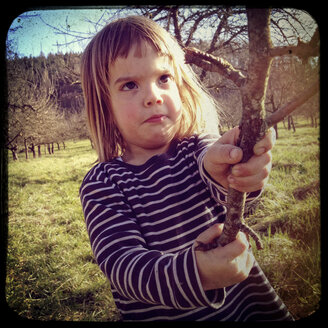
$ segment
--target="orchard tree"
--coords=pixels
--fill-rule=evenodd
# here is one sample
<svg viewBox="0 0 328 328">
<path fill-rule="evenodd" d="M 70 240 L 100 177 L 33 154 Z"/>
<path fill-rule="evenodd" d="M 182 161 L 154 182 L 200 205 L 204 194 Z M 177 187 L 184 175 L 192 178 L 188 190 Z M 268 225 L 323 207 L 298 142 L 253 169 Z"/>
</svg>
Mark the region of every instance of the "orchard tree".
<svg viewBox="0 0 328 328">
<path fill-rule="evenodd" d="M 38 147 L 38 152 L 40 156 L 40 148 L 41 144 L 53 142 L 56 140 L 58 122 L 60 122 L 60 116 L 57 110 L 57 105 L 56 101 L 57 97 L 53 82 L 50 78 L 46 68 L 36 65 L 37 61 L 26 58 L 21 59 L 18 58 L 7 61 L 8 99 L 8 129 L 6 145 L 7 149 L 11 150 L 14 160 L 18 159 L 17 153 L 20 148 L 24 148 L 25 158 L 28 159 L 28 152 L 31 151 L 34 158 L 36 155 L 35 147 Z"/>
<path fill-rule="evenodd" d="M 6 147 L 12 151 L 14 160 L 18 159 L 17 152 L 20 146 L 24 146 L 26 159 L 28 156 L 28 148 L 31 144 L 33 149 L 34 142 L 38 142 L 39 136 L 41 115 L 47 115 L 47 111 L 54 108 L 54 91 L 53 86 L 47 75 L 46 71 L 42 71 L 35 67 L 32 62 L 27 60 L 27 58 L 20 59 L 16 58 L 8 61 L 7 66 L 8 96 L 8 132 L 7 136 Z"/>
<path fill-rule="evenodd" d="M 270 9 L 247 9 L 248 31 L 248 51 L 249 57 L 248 62 L 247 77 L 240 71 L 235 69 L 229 62 L 202 52 L 196 49 L 186 49 L 187 60 L 207 70 L 216 71 L 230 79 L 239 87 L 242 101 L 242 118 L 240 124 L 240 136 L 237 144 L 243 149 L 243 158 L 241 162 L 247 162 L 253 154 L 253 148 L 256 142 L 263 138 L 268 128 L 280 121 L 318 92 L 318 80 L 315 81 L 287 104 L 266 118 L 265 106 L 266 94 L 272 61 L 274 57 L 288 55 L 296 56 L 306 63 L 310 57 L 319 56 L 319 34 L 317 29 L 308 44 L 299 41 L 297 45 L 284 47 L 273 47 L 270 32 Z M 246 194 L 229 187 L 228 192 L 228 209 L 223 232 L 217 241 L 208 246 L 200 246 L 206 248 L 226 245 L 235 239 L 239 230 L 246 232 L 255 240 L 258 249 L 262 248 L 261 241 L 254 231 L 244 224 L 244 210 Z"/>
</svg>

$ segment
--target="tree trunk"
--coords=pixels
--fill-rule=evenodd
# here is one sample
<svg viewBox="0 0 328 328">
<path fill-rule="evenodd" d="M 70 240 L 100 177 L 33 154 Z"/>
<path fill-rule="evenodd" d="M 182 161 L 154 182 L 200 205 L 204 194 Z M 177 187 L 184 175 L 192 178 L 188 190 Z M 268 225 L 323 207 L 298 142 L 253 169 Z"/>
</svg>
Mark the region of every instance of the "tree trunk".
<svg viewBox="0 0 328 328">
<path fill-rule="evenodd" d="M 16 161 L 18 160 L 17 149 L 18 149 L 17 145 L 14 145 L 14 146 L 10 148 L 11 152 L 12 152 L 13 160 Z"/>
<path fill-rule="evenodd" d="M 33 158 L 36 158 L 35 147 L 34 143 L 32 142 L 30 146 L 28 147 L 31 151 L 33 155 Z"/>
<path fill-rule="evenodd" d="M 278 124 L 274 124 L 274 126 L 273 126 L 275 130 L 276 134 L 276 138 L 277 140 L 279 136 L 278 133 Z"/>
<path fill-rule="evenodd" d="M 10 150 L 12 151 L 13 160 L 16 161 L 18 160 L 18 155 L 17 154 L 14 150 Z"/>
<path fill-rule="evenodd" d="M 267 130 L 267 125 L 265 121 L 265 110 L 264 106 L 270 68 L 272 58 L 268 55 L 271 45 L 269 26 L 270 13 L 270 9 L 247 9 L 248 26 L 249 48 L 248 78 L 246 84 L 241 87 L 242 107 L 242 115 L 238 145 L 243 151 L 242 163 L 247 162 L 253 154 L 253 148 L 256 143 L 263 138 Z M 217 241 L 222 247 L 234 240 L 239 230 L 245 231 L 254 238 L 258 248 L 262 248 L 261 242 L 255 233 L 245 226 L 243 217 L 246 194 L 229 187 L 228 190 L 228 209 L 224 229 L 222 234 Z"/>
<path fill-rule="evenodd" d="M 28 158 L 28 150 L 27 141 L 24 137 L 24 143 L 25 157 L 26 161 Z"/>
<path fill-rule="evenodd" d="M 293 120 L 293 118 L 290 114 L 288 117 L 288 130 L 292 130 L 290 129 L 293 128 L 293 132 L 294 132 L 296 131 L 295 126 Z"/>
<path fill-rule="evenodd" d="M 94 146 L 91 138 L 89 136 L 89 138 L 91 145 L 92 149 L 94 149 Z"/>
<path fill-rule="evenodd" d="M 285 119 L 284 118 L 283 123 L 284 129 L 286 129 Z"/>
<path fill-rule="evenodd" d="M 41 151 L 41 145 L 37 145 L 38 149 L 38 157 L 41 157 L 42 156 Z"/>
</svg>

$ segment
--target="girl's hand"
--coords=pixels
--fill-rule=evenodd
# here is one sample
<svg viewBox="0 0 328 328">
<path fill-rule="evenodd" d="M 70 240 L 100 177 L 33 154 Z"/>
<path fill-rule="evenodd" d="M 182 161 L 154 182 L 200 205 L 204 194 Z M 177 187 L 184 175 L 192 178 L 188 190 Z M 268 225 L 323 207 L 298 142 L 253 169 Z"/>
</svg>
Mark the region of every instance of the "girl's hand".
<svg viewBox="0 0 328 328">
<path fill-rule="evenodd" d="M 241 161 L 243 154 L 241 148 L 235 146 L 240 132 L 239 128 L 235 127 L 227 132 L 216 142 L 208 149 L 204 157 L 204 168 L 209 173 L 212 178 L 226 188 L 229 186 L 241 192 L 252 192 L 262 189 L 266 183 L 268 179 L 272 164 L 271 150 L 275 142 L 275 132 L 273 128 L 268 131 L 264 138 L 257 143 L 253 148 L 254 154 L 249 160 L 249 162 L 237 164 Z"/>
<path fill-rule="evenodd" d="M 248 277 L 249 273 L 253 266 L 254 262 L 254 258 L 252 253 L 248 251 L 249 245 L 245 233 L 239 232 L 236 240 L 223 247 L 219 247 L 206 251 L 195 251 L 198 271 L 204 291 L 226 287 L 240 282 L 244 280 Z M 198 236 L 195 243 L 195 246 L 200 243 L 208 244 L 220 235 L 223 229 L 223 224 L 215 224 Z"/>
</svg>

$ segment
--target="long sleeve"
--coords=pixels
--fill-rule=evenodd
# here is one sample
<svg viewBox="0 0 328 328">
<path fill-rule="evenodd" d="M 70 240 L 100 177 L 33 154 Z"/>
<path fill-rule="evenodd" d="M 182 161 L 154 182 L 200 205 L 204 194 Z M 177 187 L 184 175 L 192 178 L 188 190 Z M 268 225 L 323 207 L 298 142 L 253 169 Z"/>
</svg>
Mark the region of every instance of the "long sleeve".
<svg viewBox="0 0 328 328">
<path fill-rule="evenodd" d="M 80 193 L 86 223 L 93 252 L 99 266 L 109 280 L 113 288 L 120 294 L 128 299 L 150 304 L 158 304 L 179 309 L 189 309 L 201 306 L 210 306 L 217 308 L 221 306 L 224 299 L 224 289 L 211 293 L 205 293 L 202 288 L 198 274 L 193 246 L 176 253 L 167 253 L 156 250 L 149 249 L 132 210 L 126 202 L 125 197 L 116 185 L 112 183 L 96 182 L 92 180 L 83 184 Z"/>
</svg>

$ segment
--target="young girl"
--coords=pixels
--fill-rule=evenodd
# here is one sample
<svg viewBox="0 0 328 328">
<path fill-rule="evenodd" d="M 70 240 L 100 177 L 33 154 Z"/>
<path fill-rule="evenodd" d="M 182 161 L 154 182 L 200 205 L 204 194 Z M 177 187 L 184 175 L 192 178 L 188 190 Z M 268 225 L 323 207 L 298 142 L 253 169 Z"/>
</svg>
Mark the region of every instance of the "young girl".
<svg viewBox="0 0 328 328">
<path fill-rule="evenodd" d="M 293 320 L 285 306 L 276 294 L 253 257 L 247 238 L 243 233 L 239 233 L 236 240 L 228 245 L 207 251 L 194 250 L 199 243 L 209 243 L 221 234 L 226 213 L 227 185 L 248 193 L 248 204 L 258 197 L 267 179 L 271 166 L 270 152 L 274 138 L 270 131 L 254 148 L 254 155 L 247 163 L 241 164 L 242 150 L 235 146 L 239 131 L 236 127 L 220 137 L 202 133 L 217 130 L 216 110 L 214 102 L 201 86 L 192 70 L 184 63 L 184 53 L 174 38 L 150 19 L 143 17 L 129 17 L 110 23 L 91 40 L 84 53 L 81 66 L 81 75 L 90 132 L 99 157 L 99 164 L 92 168 L 83 180 L 80 195 L 91 246 L 99 267 L 110 281 L 113 296 L 123 320 L 201 320 L 236 321 Z"/>
</svg>

